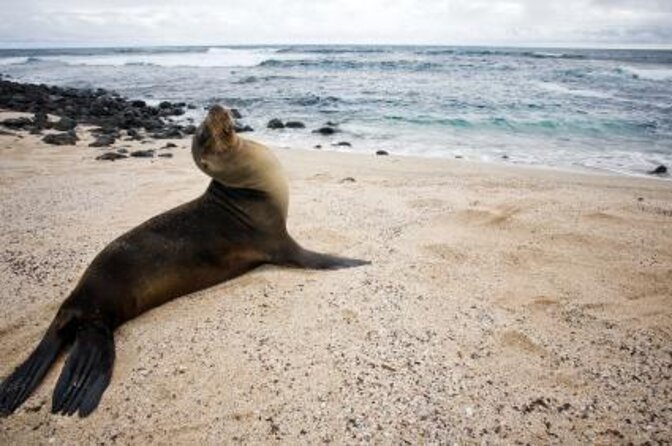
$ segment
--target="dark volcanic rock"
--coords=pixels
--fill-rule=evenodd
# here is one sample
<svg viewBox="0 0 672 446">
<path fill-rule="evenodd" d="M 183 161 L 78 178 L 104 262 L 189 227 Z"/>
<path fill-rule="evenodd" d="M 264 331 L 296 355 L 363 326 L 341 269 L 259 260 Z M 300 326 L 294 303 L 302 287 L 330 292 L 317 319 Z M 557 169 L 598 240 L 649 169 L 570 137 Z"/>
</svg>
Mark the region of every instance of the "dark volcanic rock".
<svg viewBox="0 0 672 446">
<path fill-rule="evenodd" d="M 353 145 L 349 142 L 346 141 L 342 141 L 335 144 L 333 145 L 336 146 L 343 146 L 350 147 Z"/>
<path fill-rule="evenodd" d="M 168 142 L 161 148 L 164 149 L 176 148 L 178 146 L 174 143 L 170 142 Z"/>
<path fill-rule="evenodd" d="M 78 138 L 74 132 L 75 131 L 70 131 L 65 133 L 51 134 L 47 135 L 42 139 L 44 143 L 55 145 L 75 145 L 78 140 Z"/>
<path fill-rule="evenodd" d="M 162 153 L 158 155 L 158 157 L 167 158 L 172 158 L 173 156 L 173 154 L 171 153 Z"/>
<path fill-rule="evenodd" d="M 48 119 L 48 117 L 46 113 L 39 111 L 34 114 L 33 121 L 33 129 L 37 130 L 41 130 L 45 129 L 50 128 L 51 124 Z"/>
<path fill-rule="evenodd" d="M 159 132 L 153 133 L 152 136 L 157 139 L 180 139 L 184 136 L 181 130 L 181 127 L 176 125 L 172 125 Z"/>
<path fill-rule="evenodd" d="M 107 152 L 95 158 L 97 160 L 106 160 L 113 161 L 127 158 L 127 156 L 119 153 L 111 152 Z"/>
<path fill-rule="evenodd" d="M 648 172 L 648 174 L 657 175 L 663 175 L 667 173 L 668 172 L 668 168 L 664 165 L 659 165 L 659 166 L 652 170 Z"/>
<path fill-rule="evenodd" d="M 302 129 L 306 127 L 304 123 L 299 121 L 289 121 L 284 125 L 288 128 L 297 129 Z"/>
<path fill-rule="evenodd" d="M 332 135 L 337 132 L 338 132 L 338 130 L 332 127 L 325 126 L 320 128 L 313 131 L 313 133 L 318 133 L 325 136 Z"/>
<path fill-rule="evenodd" d="M 132 140 L 142 140 L 143 138 L 136 129 L 132 129 L 132 128 L 127 130 L 127 136 Z"/>
<path fill-rule="evenodd" d="M 192 124 L 189 124 L 184 127 L 183 131 L 185 135 L 191 135 L 195 134 L 196 130 L 196 126 Z"/>
<path fill-rule="evenodd" d="M 234 127 L 235 132 L 238 133 L 251 132 L 255 130 L 250 126 L 248 125 L 240 124 L 236 123 Z"/>
<path fill-rule="evenodd" d="M 235 119 L 240 119 L 243 117 L 239 110 L 235 108 L 231 108 L 230 111 L 231 116 Z"/>
<path fill-rule="evenodd" d="M 70 118 L 66 117 L 62 117 L 58 122 L 53 125 L 53 128 L 60 131 L 64 131 L 64 132 L 72 130 L 77 126 L 77 122 L 74 120 Z"/>
<path fill-rule="evenodd" d="M 96 138 L 93 142 L 89 144 L 89 147 L 104 147 L 112 145 L 116 140 L 116 138 L 114 134 L 102 134 Z"/>
<path fill-rule="evenodd" d="M 71 120 L 77 123 L 122 129 L 142 128 L 151 132 L 160 132 L 173 124 L 163 121 L 167 116 L 178 116 L 184 113 L 185 103 L 172 103 L 164 101 L 157 107 L 147 105 L 144 101 L 138 100 L 129 101 L 112 92 L 101 89 L 79 89 L 42 85 L 17 83 L 3 78 L 0 82 L 0 108 L 31 113 L 51 113 L 65 118 L 61 128 L 66 129 L 72 128 Z M 40 124 L 34 123 L 35 127 L 41 129 Z M 26 121 L 25 128 L 30 128 Z M 49 128 L 48 123 L 44 128 Z"/>
<path fill-rule="evenodd" d="M 383 150 L 378 150 L 377 152 L 376 150 L 376 155 L 382 156 L 386 156 L 390 154 L 387 151 Z"/>
<path fill-rule="evenodd" d="M 134 151 L 130 153 L 130 156 L 134 157 L 143 158 L 149 158 L 154 157 L 155 150 L 149 149 L 147 150 L 140 150 Z"/>
<path fill-rule="evenodd" d="M 267 125 L 267 128 L 272 129 L 281 129 L 285 127 L 285 126 L 281 120 L 277 118 L 274 118 L 269 121 Z"/>
<path fill-rule="evenodd" d="M 26 129 L 33 125 L 33 121 L 29 118 L 25 117 L 20 117 L 18 118 L 12 118 L 6 119 L 2 121 L 2 125 L 8 128 L 17 130 L 21 130 Z"/>
</svg>

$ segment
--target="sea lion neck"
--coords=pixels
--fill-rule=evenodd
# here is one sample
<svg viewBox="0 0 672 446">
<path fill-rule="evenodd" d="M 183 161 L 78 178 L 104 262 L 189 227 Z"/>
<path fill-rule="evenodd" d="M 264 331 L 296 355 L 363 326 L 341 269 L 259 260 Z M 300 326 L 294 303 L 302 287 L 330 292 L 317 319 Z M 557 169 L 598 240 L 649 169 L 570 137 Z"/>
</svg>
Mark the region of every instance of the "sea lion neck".
<svg viewBox="0 0 672 446">
<path fill-rule="evenodd" d="M 228 203 L 244 200 L 257 200 L 265 198 L 267 195 L 262 191 L 246 188 L 231 187 L 224 184 L 215 179 L 213 179 L 206 190 L 206 195 L 212 199 L 216 204 L 230 204 Z"/>
</svg>

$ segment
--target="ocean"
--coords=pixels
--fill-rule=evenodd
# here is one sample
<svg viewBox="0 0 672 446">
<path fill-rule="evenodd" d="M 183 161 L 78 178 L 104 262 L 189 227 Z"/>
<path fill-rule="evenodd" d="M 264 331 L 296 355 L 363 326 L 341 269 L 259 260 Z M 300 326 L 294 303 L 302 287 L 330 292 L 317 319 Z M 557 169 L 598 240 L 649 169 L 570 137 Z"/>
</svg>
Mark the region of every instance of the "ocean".
<svg viewBox="0 0 672 446">
<path fill-rule="evenodd" d="M 42 49 L 0 50 L 0 73 L 18 81 L 73 87 L 111 89 L 127 97 L 155 103 L 165 100 L 191 103 L 198 106 L 180 119 L 200 120 L 209 104 L 218 103 L 241 110 L 243 123 L 251 125 L 256 131 L 250 135 L 271 145 L 310 149 L 319 144 L 325 149 L 369 153 L 382 149 L 392 154 L 470 159 L 483 161 L 568 168 L 587 168 L 640 176 L 661 164 L 672 167 L 672 50 L 624 50 L 401 46 L 352 46 L 280 45 L 247 47 L 167 47 L 83 49 Z M 272 118 L 304 121 L 306 129 L 269 130 L 265 124 Z M 328 121 L 337 122 L 342 132 L 327 137 L 310 132 Z M 343 141 L 349 142 L 352 147 L 331 145 Z"/>
</svg>

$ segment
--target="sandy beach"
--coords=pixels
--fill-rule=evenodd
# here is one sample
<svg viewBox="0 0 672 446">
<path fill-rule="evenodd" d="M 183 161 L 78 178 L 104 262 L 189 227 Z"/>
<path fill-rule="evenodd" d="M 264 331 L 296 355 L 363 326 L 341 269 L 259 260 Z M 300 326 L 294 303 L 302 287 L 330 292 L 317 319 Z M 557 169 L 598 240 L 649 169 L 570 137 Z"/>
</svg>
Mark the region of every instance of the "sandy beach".
<svg viewBox="0 0 672 446">
<path fill-rule="evenodd" d="M 60 359 L 39 388 L 14 415 L 0 420 L 0 444 L 356 444 L 588 444 L 667 443 L 672 436 L 672 182 L 656 179 L 444 160 L 276 148 L 292 185 L 288 229 L 305 247 L 371 260 L 372 266 L 324 273 L 265 266 L 233 281 L 170 302 L 122 326 L 115 335 L 117 357 L 112 381 L 96 412 L 86 419 L 50 415 L 51 394 L 64 360 Z M 166 141 L 120 142 L 114 147 L 151 148 L 174 157 L 95 161 L 104 150 L 87 147 L 92 137 L 80 127 L 77 146 L 50 147 L 26 132 L 0 135 L 0 359 L 0 377 L 6 377 L 30 352 L 92 258 L 111 240 L 144 220 L 202 194 L 209 180 L 192 164 L 189 139 L 172 140 L 178 147 L 160 150 Z"/>
</svg>

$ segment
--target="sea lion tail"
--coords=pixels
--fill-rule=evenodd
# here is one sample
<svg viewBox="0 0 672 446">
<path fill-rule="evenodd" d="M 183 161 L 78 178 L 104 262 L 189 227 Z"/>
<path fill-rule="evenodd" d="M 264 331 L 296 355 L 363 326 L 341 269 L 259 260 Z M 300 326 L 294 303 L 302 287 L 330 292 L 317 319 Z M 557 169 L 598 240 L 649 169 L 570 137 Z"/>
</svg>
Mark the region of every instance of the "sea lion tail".
<svg viewBox="0 0 672 446">
<path fill-rule="evenodd" d="M 0 385 L 0 417 L 8 416 L 16 410 L 32 393 L 40 383 L 62 349 L 71 342 L 73 330 L 73 316 L 66 312 L 60 311 L 57 315 L 38 345 L 25 362 L 16 368 Z"/>
<path fill-rule="evenodd" d="M 302 248 L 297 243 L 292 241 L 290 248 L 286 250 L 278 263 L 287 266 L 310 269 L 321 269 L 332 270 L 348 268 L 371 264 L 370 261 L 358 259 L 342 257 L 329 254 L 320 253 Z"/>
<path fill-rule="evenodd" d="M 105 323 L 93 321 L 85 321 L 78 326 L 74 345 L 66 361 L 54 391 L 52 403 L 52 413 L 60 413 L 66 415 L 71 415 L 78 411 L 80 417 L 85 417 L 92 413 L 98 405 L 102 396 L 110 381 L 115 357 L 115 350 L 112 330 Z"/>
</svg>

